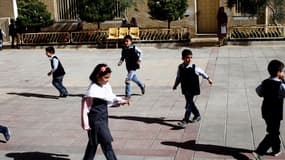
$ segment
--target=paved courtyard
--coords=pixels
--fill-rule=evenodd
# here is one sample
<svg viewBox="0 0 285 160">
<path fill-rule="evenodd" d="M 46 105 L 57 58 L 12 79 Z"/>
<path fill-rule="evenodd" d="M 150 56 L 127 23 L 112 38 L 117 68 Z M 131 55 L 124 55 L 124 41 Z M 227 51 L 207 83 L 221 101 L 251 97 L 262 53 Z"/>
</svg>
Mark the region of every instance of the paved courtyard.
<svg viewBox="0 0 285 160">
<path fill-rule="evenodd" d="M 153 47 L 141 47 L 144 53 L 142 69 L 138 71 L 138 76 L 147 85 L 146 94 L 141 97 L 139 88 L 133 84 L 133 95 L 130 106 L 123 106 L 109 109 L 109 119 L 111 132 L 114 139 L 113 146 L 119 160 L 230 160 L 234 159 L 243 160 L 252 159 L 251 152 L 259 143 L 265 134 L 265 124 L 261 117 L 260 108 L 262 100 L 255 94 L 255 87 L 264 79 L 269 76 L 266 69 L 269 61 L 273 59 L 278 59 L 285 62 L 285 47 L 278 45 L 258 45 L 249 46 L 236 46 L 197 48 L 192 48 L 194 55 L 193 62 L 206 71 L 214 81 L 212 87 L 205 80 L 201 81 L 201 95 L 195 99 L 203 118 L 199 123 L 191 124 L 185 129 L 177 128 L 177 122 L 183 118 L 185 101 L 179 89 L 173 92 L 172 87 L 175 77 L 178 64 L 181 63 L 181 52 L 183 48 L 175 49 L 160 49 Z M 84 94 L 90 82 L 88 77 L 97 63 L 107 63 L 112 70 L 111 84 L 115 94 L 124 95 L 124 80 L 126 75 L 125 66 L 118 67 L 116 65 L 120 57 L 120 49 L 96 49 L 82 48 L 80 49 L 56 49 L 56 53 L 65 67 L 67 73 L 64 82 L 71 95 L 66 98 L 59 98 L 56 90 L 51 84 L 51 78 L 47 76 L 50 66 L 48 58 L 44 55 L 44 49 L 23 49 L 17 50 L 5 49 L 0 52 L 0 124 L 9 126 L 12 138 L 7 144 L 4 140 L 4 136 L 0 135 L 0 160 L 81 160 L 88 140 L 86 132 L 81 129 L 80 122 L 80 109 L 81 95 Z M 283 154 L 278 157 L 265 156 L 265 160 L 285 160 L 285 125 L 283 121 L 281 129 L 282 146 Z M 95 160 L 105 160 L 100 149 Z"/>
</svg>

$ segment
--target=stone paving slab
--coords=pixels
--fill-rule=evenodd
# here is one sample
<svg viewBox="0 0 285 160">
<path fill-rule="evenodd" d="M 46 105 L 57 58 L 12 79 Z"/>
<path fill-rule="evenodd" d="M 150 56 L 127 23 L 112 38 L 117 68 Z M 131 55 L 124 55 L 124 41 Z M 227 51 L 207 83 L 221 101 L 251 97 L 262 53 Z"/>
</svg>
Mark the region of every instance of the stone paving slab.
<svg viewBox="0 0 285 160">
<path fill-rule="evenodd" d="M 110 119 L 110 127 L 114 140 L 113 145 L 118 158 L 124 160 L 216 160 L 247 159 L 252 158 L 250 153 L 259 143 L 265 134 L 265 126 L 260 113 L 260 107 L 262 99 L 257 96 L 254 89 L 267 75 L 266 66 L 271 59 L 276 58 L 285 61 L 284 46 L 267 46 L 237 47 L 229 46 L 220 48 L 215 47 L 203 48 L 193 48 L 194 57 L 193 61 L 206 71 L 214 81 L 213 85 L 209 86 L 206 81 L 201 81 L 201 95 L 196 98 L 196 102 L 202 114 L 202 122 L 195 124 L 191 124 L 185 129 L 179 129 L 176 124 L 183 117 L 185 101 L 179 88 L 176 92 L 171 89 L 175 76 L 178 64 L 181 63 L 181 48 L 175 49 L 142 48 L 144 56 L 142 69 L 138 71 L 139 78 L 147 84 L 147 90 L 145 95 L 141 96 L 138 88 L 134 85 L 134 95 L 131 102 L 131 106 L 125 106 L 109 109 Z M 80 95 L 84 94 L 89 84 L 88 77 L 96 64 L 105 62 L 113 69 L 111 80 L 114 92 L 122 96 L 124 92 L 124 81 L 126 74 L 125 68 L 116 66 L 120 53 L 120 49 L 85 49 L 57 49 L 56 52 L 67 71 L 64 82 L 72 96 L 65 98 L 57 98 L 57 92 L 51 85 L 51 80 L 46 74 L 49 70 L 49 60 L 45 57 L 43 49 L 25 50 L 0 50 L 0 111 L 0 124 L 9 126 L 12 133 L 12 140 L 5 144 L 0 134 L 0 160 L 13 159 L 35 159 L 41 156 L 49 160 L 58 159 L 68 159 L 77 160 L 82 158 L 87 141 L 87 135 L 80 127 Z M 282 142 L 284 149 L 285 126 L 282 122 L 281 132 Z M 279 157 L 266 156 L 265 159 L 285 159 L 284 153 Z M 96 160 L 105 159 L 99 148 Z"/>
</svg>

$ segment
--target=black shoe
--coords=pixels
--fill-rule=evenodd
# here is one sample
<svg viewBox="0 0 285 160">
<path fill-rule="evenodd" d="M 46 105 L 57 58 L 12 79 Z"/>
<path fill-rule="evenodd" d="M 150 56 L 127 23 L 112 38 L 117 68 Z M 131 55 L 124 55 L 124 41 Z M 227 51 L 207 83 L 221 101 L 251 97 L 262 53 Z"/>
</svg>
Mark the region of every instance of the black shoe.
<svg viewBox="0 0 285 160">
<path fill-rule="evenodd" d="M 58 97 L 65 98 L 69 95 L 66 94 L 62 94 Z"/>
<path fill-rule="evenodd" d="M 5 127 L 5 129 L 4 133 L 3 133 L 6 141 L 9 141 L 10 137 L 10 132 L 8 127 Z"/>
<path fill-rule="evenodd" d="M 141 87 L 141 92 L 143 96 L 145 93 L 145 88 L 146 86 L 145 83 L 143 87 Z"/>
<path fill-rule="evenodd" d="M 201 116 L 197 116 L 195 117 L 189 122 L 194 123 L 199 122 L 201 120 Z"/>
</svg>

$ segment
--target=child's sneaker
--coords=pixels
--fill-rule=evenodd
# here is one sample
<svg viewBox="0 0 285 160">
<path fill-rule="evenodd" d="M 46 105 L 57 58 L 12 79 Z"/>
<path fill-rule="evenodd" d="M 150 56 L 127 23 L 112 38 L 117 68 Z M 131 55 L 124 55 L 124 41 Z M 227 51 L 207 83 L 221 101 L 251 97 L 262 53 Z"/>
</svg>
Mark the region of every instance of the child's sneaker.
<svg viewBox="0 0 285 160">
<path fill-rule="evenodd" d="M 145 88 L 146 86 L 145 83 L 143 87 L 141 87 L 141 92 L 143 96 L 145 93 Z"/>
<path fill-rule="evenodd" d="M 198 117 L 195 117 L 189 122 L 194 123 L 199 122 L 201 120 L 201 116 L 196 116 Z"/>
<path fill-rule="evenodd" d="M 272 152 L 272 155 L 275 157 L 279 156 L 282 152 L 280 150 L 277 152 Z"/>
<path fill-rule="evenodd" d="M 252 152 L 253 156 L 254 156 L 255 160 L 263 160 L 263 157 L 257 153 L 256 152 Z"/>
<path fill-rule="evenodd" d="M 186 128 L 188 124 L 186 121 L 180 121 L 182 122 L 178 122 L 178 126 L 183 127 L 181 128 Z"/>
<path fill-rule="evenodd" d="M 9 141 L 10 137 L 10 132 L 8 127 L 5 127 L 5 129 L 4 133 L 3 133 L 6 141 Z"/>
</svg>

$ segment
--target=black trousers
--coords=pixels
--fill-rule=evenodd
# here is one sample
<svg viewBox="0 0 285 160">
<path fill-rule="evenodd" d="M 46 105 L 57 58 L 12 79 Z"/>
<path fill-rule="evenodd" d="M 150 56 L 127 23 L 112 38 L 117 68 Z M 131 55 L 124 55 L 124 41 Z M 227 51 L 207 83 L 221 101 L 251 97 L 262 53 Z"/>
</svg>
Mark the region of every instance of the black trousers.
<svg viewBox="0 0 285 160">
<path fill-rule="evenodd" d="M 279 137 L 280 133 L 280 126 L 281 120 L 279 120 L 265 119 L 266 125 L 267 125 L 267 129 L 266 129 L 268 133 L 261 142 L 256 150 L 256 153 L 260 154 L 258 155 L 262 155 L 266 154 L 267 150 L 271 148 L 274 154 L 280 151 L 280 148 L 281 142 Z"/>
<path fill-rule="evenodd" d="M 200 116 L 199 110 L 198 109 L 193 100 L 194 99 L 194 95 L 188 94 L 184 94 L 186 102 L 186 104 L 185 109 L 186 109 L 183 120 L 184 121 L 188 123 L 189 123 L 189 121 L 191 113 L 193 113 L 194 117 L 196 117 Z"/>
<path fill-rule="evenodd" d="M 90 136 L 93 136 L 93 133 L 90 133 L 95 131 L 93 130 L 89 130 L 91 131 L 88 131 L 89 140 L 86 148 L 85 153 L 83 160 L 94 160 L 98 145 L 100 145 L 97 143 L 93 143 L 96 142 L 92 139 L 95 138 Z M 98 140 L 101 146 L 101 148 L 107 160 L 117 160 L 116 156 L 113 150 L 111 142 L 102 141 L 100 137 L 98 137 Z"/>
</svg>

